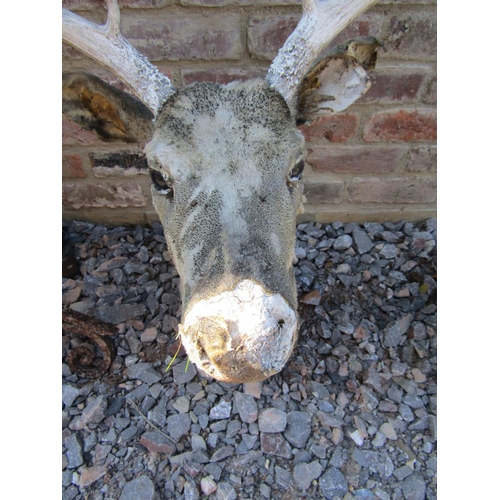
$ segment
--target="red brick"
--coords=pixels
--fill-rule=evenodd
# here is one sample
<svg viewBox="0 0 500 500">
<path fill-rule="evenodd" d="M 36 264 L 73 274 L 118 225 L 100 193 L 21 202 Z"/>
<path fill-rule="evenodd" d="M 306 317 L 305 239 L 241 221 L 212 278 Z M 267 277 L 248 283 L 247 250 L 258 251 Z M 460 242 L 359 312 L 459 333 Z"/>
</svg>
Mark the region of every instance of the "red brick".
<svg viewBox="0 0 500 500">
<path fill-rule="evenodd" d="M 63 115 L 62 126 L 62 142 L 63 146 L 80 145 L 100 144 L 104 144 L 94 132 L 84 129 L 68 118 Z"/>
<path fill-rule="evenodd" d="M 344 183 L 341 181 L 330 182 L 306 182 L 304 188 L 304 194 L 306 198 L 306 202 L 313 205 L 320 204 L 340 204 L 342 201 L 342 195 L 344 188 Z"/>
<path fill-rule="evenodd" d="M 218 7 L 223 6 L 234 5 L 236 4 L 240 6 L 281 5 L 301 5 L 301 0 L 180 0 L 181 5 L 206 6 L 208 7 L 213 6 Z"/>
<path fill-rule="evenodd" d="M 119 3 L 120 8 L 149 8 L 162 7 L 166 5 L 175 3 L 175 0 L 120 0 Z M 74 10 L 80 9 L 83 10 L 89 10 L 101 8 L 104 8 L 105 4 L 104 0 L 62 0 L 62 7 L 67 9 Z"/>
<path fill-rule="evenodd" d="M 213 82 L 221 84 L 226 84 L 236 80 L 247 80 L 253 78 L 263 78 L 267 75 L 267 70 L 255 67 L 255 68 L 241 68 L 228 69 L 224 68 L 206 69 L 185 69 L 181 71 L 182 84 L 187 85 L 196 82 Z"/>
<path fill-rule="evenodd" d="M 409 152 L 405 169 L 410 172 L 414 172 L 437 171 L 437 148 L 434 146 L 423 146 L 416 148 L 412 148 Z"/>
<path fill-rule="evenodd" d="M 425 77 L 425 74 L 410 74 L 406 75 L 385 73 L 379 74 L 375 71 L 369 74 L 372 84 L 370 88 L 357 102 L 360 103 L 385 102 L 409 102 L 414 101 Z"/>
<path fill-rule="evenodd" d="M 128 41 L 152 61 L 173 60 L 224 60 L 239 59 L 243 53 L 243 48 L 240 35 L 240 16 L 230 13 L 212 15 L 190 14 L 176 15 L 158 12 L 153 15 L 149 14 L 128 17 L 123 20 L 123 32 Z"/>
<path fill-rule="evenodd" d="M 301 14 L 295 15 L 277 15 L 273 16 L 257 15 L 250 17 L 248 27 L 248 48 L 251 55 L 260 59 L 272 60 L 296 26 L 301 18 Z M 347 27 L 331 42 L 330 47 L 331 48 L 352 38 L 363 36 L 377 36 L 382 25 L 383 15 L 368 10 Z"/>
<path fill-rule="evenodd" d="M 437 49 L 437 25 L 436 10 L 434 6 L 432 10 L 418 11 L 404 11 L 398 15 L 392 17 L 389 22 L 389 33 L 384 43 L 384 56 L 395 57 L 400 57 L 414 59 L 436 59 Z"/>
<path fill-rule="evenodd" d="M 79 154 L 63 154 L 62 163 L 62 172 L 63 178 L 83 178 L 87 177 L 87 174 L 83 168 L 82 160 Z"/>
<path fill-rule="evenodd" d="M 314 121 L 309 124 L 303 125 L 300 129 L 307 141 L 312 141 L 317 139 L 324 138 L 331 142 L 346 142 L 355 135 L 357 130 L 359 121 L 357 116 L 353 114 L 340 114 L 320 118 Z"/>
<path fill-rule="evenodd" d="M 117 185 L 105 184 L 85 184 L 63 183 L 63 206 L 69 207 L 77 209 L 84 208 L 97 208 L 106 207 L 110 208 L 125 207 L 139 207 L 146 206 L 147 202 L 147 198 L 143 193 L 141 187 L 135 184 L 129 183 L 125 183 Z"/>
<path fill-rule="evenodd" d="M 378 3 L 383 4 L 436 4 L 437 0 L 378 0 Z"/>
<path fill-rule="evenodd" d="M 348 201 L 352 203 L 431 203 L 436 201 L 436 180 L 423 178 L 403 178 L 383 179 L 372 177 L 374 178 L 353 179 L 349 184 L 347 189 L 348 197 Z"/>
<path fill-rule="evenodd" d="M 381 29 L 383 25 L 384 17 L 382 14 L 375 12 L 371 9 L 362 14 L 351 23 L 332 40 L 329 47 L 332 48 L 337 44 L 344 43 L 352 38 L 369 36 L 378 37 L 381 33 Z"/>
<path fill-rule="evenodd" d="M 363 136 L 365 140 L 369 142 L 388 141 L 432 141 L 436 140 L 437 134 L 437 118 L 435 110 L 400 110 L 398 111 L 381 112 L 374 115 L 365 126 Z"/>
<path fill-rule="evenodd" d="M 309 151 L 306 161 L 311 165 L 313 170 L 317 172 L 346 173 L 352 174 L 369 173 L 386 173 L 394 171 L 402 161 L 407 149 L 392 147 L 379 148 L 359 146 L 342 147 L 342 148 L 330 146 L 318 146 L 314 145 Z"/>
<path fill-rule="evenodd" d="M 251 55 L 260 59 L 272 60 L 276 55 L 288 37 L 295 28 L 301 17 L 300 13 L 296 15 L 278 16 L 271 17 L 258 15 L 259 16 L 253 16 L 249 19 L 248 30 L 248 49 Z"/>
<path fill-rule="evenodd" d="M 62 45 L 62 54 L 63 60 L 65 59 L 78 60 L 83 59 L 85 56 L 79 51 L 70 45 L 63 42 Z"/>
<path fill-rule="evenodd" d="M 436 104 L 437 102 L 437 76 L 433 76 L 428 83 L 426 91 L 422 99 L 423 102 L 429 104 Z"/>
</svg>

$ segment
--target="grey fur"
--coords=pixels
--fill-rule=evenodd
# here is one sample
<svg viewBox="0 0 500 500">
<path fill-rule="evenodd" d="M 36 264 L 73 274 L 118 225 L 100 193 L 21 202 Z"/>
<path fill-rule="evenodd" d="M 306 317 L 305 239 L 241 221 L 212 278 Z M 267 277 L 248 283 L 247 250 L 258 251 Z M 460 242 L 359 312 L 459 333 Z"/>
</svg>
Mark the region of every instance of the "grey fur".
<svg viewBox="0 0 500 500">
<path fill-rule="evenodd" d="M 163 224 L 167 240 L 181 278 L 184 316 L 192 303 L 232 289 L 242 279 L 251 279 L 259 283 L 269 294 L 280 293 L 292 308 L 296 309 L 296 290 L 293 269 L 296 212 L 301 205 L 302 187 L 300 182 L 289 182 L 288 173 L 303 155 L 304 139 L 296 127 L 285 100 L 262 79 L 243 82 L 235 82 L 225 86 L 213 83 L 200 83 L 181 89 L 166 102 L 155 123 L 153 137 L 146 150 L 151 167 L 161 172 L 172 186 L 173 192 L 168 196 L 159 193 L 152 186 L 153 202 Z"/>
</svg>

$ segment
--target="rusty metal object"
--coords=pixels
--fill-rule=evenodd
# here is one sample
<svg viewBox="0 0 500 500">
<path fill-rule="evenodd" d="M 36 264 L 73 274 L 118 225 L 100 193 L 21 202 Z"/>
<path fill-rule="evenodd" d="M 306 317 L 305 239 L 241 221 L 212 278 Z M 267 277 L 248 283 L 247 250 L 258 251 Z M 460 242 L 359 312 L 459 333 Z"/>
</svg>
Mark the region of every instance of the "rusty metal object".
<svg viewBox="0 0 500 500">
<path fill-rule="evenodd" d="M 62 330 L 68 334 L 83 336 L 91 340 L 96 347 L 94 350 L 84 346 L 77 347 L 69 351 L 66 358 L 66 361 L 72 372 L 76 373 L 78 376 L 88 378 L 97 378 L 103 375 L 110 367 L 116 355 L 116 351 L 114 343 L 109 337 L 117 334 L 116 329 L 112 325 L 69 309 L 63 308 L 62 313 Z M 101 357 L 98 355 L 100 350 Z"/>
</svg>

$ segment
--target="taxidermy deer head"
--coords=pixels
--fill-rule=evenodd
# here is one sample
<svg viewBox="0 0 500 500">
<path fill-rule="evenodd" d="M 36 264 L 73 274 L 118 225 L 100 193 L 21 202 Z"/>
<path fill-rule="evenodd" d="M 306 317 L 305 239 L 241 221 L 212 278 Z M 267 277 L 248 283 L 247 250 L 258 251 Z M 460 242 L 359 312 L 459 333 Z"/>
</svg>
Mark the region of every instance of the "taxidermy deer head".
<svg viewBox="0 0 500 500">
<path fill-rule="evenodd" d="M 150 130 L 151 138 L 145 149 L 150 170 L 153 203 L 165 230 L 166 239 L 180 277 L 183 308 L 180 335 L 190 360 L 209 375 L 226 382 L 245 382 L 262 380 L 280 371 L 291 354 L 297 335 L 297 294 L 293 269 L 296 217 L 302 202 L 302 174 L 305 159 L 304 140 L 296 123 L 307 121 L 316 115 L 344 110 L 370 87 L 365 70 L 374 66 L 377 42 L 373 39 L 358 39 L 337 47 L 324 57 L 320 56 L 331 40 L 363 11 L 374 4 L 376 0 L 303 0 L 303 17 L 272 63 L 265 78 L 227 84 L 197 83 L 178 89 L 153 65 L 124 39 L 120 32 L 120 12 L 116 1 L 107 0 L 108 18 L 104 26 L 97 25 L 63 9 L 63 40 L 97 61 L 120 78 L 142 102 L 90 75 L 66 74 L 63 79 L 63 110 L 83 126 L 100 129 L 100 134 L 129 140 Z"/>
</svg>

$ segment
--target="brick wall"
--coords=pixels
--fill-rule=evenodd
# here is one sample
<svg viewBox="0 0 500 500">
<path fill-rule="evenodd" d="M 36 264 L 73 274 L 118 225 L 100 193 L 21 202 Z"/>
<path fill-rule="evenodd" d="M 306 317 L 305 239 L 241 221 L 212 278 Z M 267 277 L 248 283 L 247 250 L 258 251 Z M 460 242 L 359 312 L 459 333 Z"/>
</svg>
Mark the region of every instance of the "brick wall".
<svg viewBox="0 0 500 500">
<path fill-rule="evenodd" d="M 376 69 L 371 73 L 372 87 L 359 101 L 344 112 L 331 118 L 322 118 L 300 128 L 307 139 L 308 158 L 305 173 L 306 211 L 298 220 L 343 221 L 422 220 L 436 214 L 436 2 L 432 0 L 381 0 L 338 36 L 332 45 L 356 36 L 375 36 L 382 43 Z M 152 61 L 180 87 L 195 81 L 215 81 L 219 83 L 265 75 L 269 64 L 300 18 L 301 6 L 299 0 L 121 0 L 123 32 L 127 39 Z M 82 129 L 63 116 L 63 216 L 65 220 L 78 219 L 117 224 L 150 222 L 157 219 L 151 200 L 147 167 L 141 154 L 142 144 L 104 143 L 92 132 Z M 116 78 L 72 48 L 63 44 L 63 70 L 87 70 L 122 88 Z M 102 0 L 63 0 L 63 6 L 102 24 L 106 15 Z"/>
</svg>

